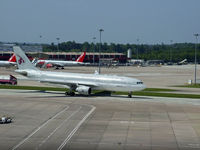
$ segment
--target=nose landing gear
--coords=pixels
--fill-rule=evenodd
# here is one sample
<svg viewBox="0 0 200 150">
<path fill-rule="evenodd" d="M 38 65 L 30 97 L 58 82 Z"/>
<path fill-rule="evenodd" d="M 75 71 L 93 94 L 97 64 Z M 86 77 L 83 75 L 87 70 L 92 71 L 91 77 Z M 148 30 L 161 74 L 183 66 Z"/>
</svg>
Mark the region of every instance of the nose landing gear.
<svg viewBox="0 0 200 150">
<path fill-rule="evenodd" d="M 128 97 L 128 98 L 132 98 L 132 92 L 129 92 Z"/>
</svg>

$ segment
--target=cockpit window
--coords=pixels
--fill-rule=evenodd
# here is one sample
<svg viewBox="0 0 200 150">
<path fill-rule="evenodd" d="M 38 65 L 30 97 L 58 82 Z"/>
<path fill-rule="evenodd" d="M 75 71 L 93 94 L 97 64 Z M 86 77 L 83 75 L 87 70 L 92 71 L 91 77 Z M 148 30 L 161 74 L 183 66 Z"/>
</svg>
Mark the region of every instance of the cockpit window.
<svg viewBox="0 0 200 150">
<path fill-rule="evenodd" d="M 137 84 L 143 84 L 143 82 L 137 82 Z"/>
</svg>

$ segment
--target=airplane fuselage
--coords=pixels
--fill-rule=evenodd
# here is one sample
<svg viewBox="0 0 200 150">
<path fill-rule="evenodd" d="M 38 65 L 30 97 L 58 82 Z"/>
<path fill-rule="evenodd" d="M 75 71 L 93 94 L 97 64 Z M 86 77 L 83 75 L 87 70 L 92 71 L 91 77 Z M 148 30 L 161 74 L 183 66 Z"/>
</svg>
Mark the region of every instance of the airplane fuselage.
<svg viewBox="0 0 200 150">
<path fill-rule="evenodd" d="M 82 62 L 70 61 L 64 61 L 50 60 L 38 60 L 38 63 L 44 63 L 42 64 L 46 63 L 44 64 L 50 64 L 64 66 L 78 65 L 83 64 Z"/>
<path fill-rule="evenodd" d="M 0 67 L 7 67 L 17 64 L 14 62 L 4 61 L 0 61 Z"/>
<path fill-rule="evenodd" d="M 78 86 L 81 85 L 87 85 L 91 87 L 91 89 L 96 90 L 116 91 L 128 91 L 128 92 L 141 90 L 145 88 L 145 85 L 139 80 L 134 78 L 124 77 L 114 75 L 110 75 L 90 74 L 85 74 L 71 73 L 57 72 L 45 71 L 25 70 L 17 70 L 15 71 L 19 73 L 26 76 L 31 79 L 34 80 L 50 83 L 60 84 L 68 86 L 70 84 L 68 83 L 75 84 Z"/>
</svg>

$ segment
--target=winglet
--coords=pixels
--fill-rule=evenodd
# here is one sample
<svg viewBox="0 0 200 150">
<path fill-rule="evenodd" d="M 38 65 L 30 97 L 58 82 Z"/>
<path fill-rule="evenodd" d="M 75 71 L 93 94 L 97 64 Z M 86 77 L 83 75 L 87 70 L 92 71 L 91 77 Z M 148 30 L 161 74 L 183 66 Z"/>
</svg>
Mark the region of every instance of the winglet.
<svg viewBox="0 0 200 150">
<path fill-rule="evenodd" d="M 86 55 L 86 52 L 85 52 L 81 54 L 76 61 L 77 62 L 83 62 L 84 59 Z"/>
</svg>

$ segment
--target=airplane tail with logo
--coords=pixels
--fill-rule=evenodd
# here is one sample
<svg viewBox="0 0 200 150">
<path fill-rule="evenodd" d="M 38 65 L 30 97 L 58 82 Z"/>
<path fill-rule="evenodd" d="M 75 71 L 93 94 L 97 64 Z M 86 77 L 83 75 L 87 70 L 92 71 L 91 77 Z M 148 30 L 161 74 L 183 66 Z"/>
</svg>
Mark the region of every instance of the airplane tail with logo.
<svg viewBox="0 0 200 150">
<path fill-rule="evenodd" d="M 18 69 L 23 70 L 27 69 L 38 70 L 30 61 L 28 58 L 19 46 L 13 46 L 13 49 L 16 57 L 16 61 L 17 63 Z"/>
<path fill-rule="evenodd" d="M 77 59 L 76 62 L 83 62 L 84 59 L 86 55 L 86 52 L 82 53 Z"/>
<path fill-rule="evenodd" d="M 11 62 L 16 62 L 16 57 L 14 53 L 9 59 L 8 61 Z"/>
</svg>

